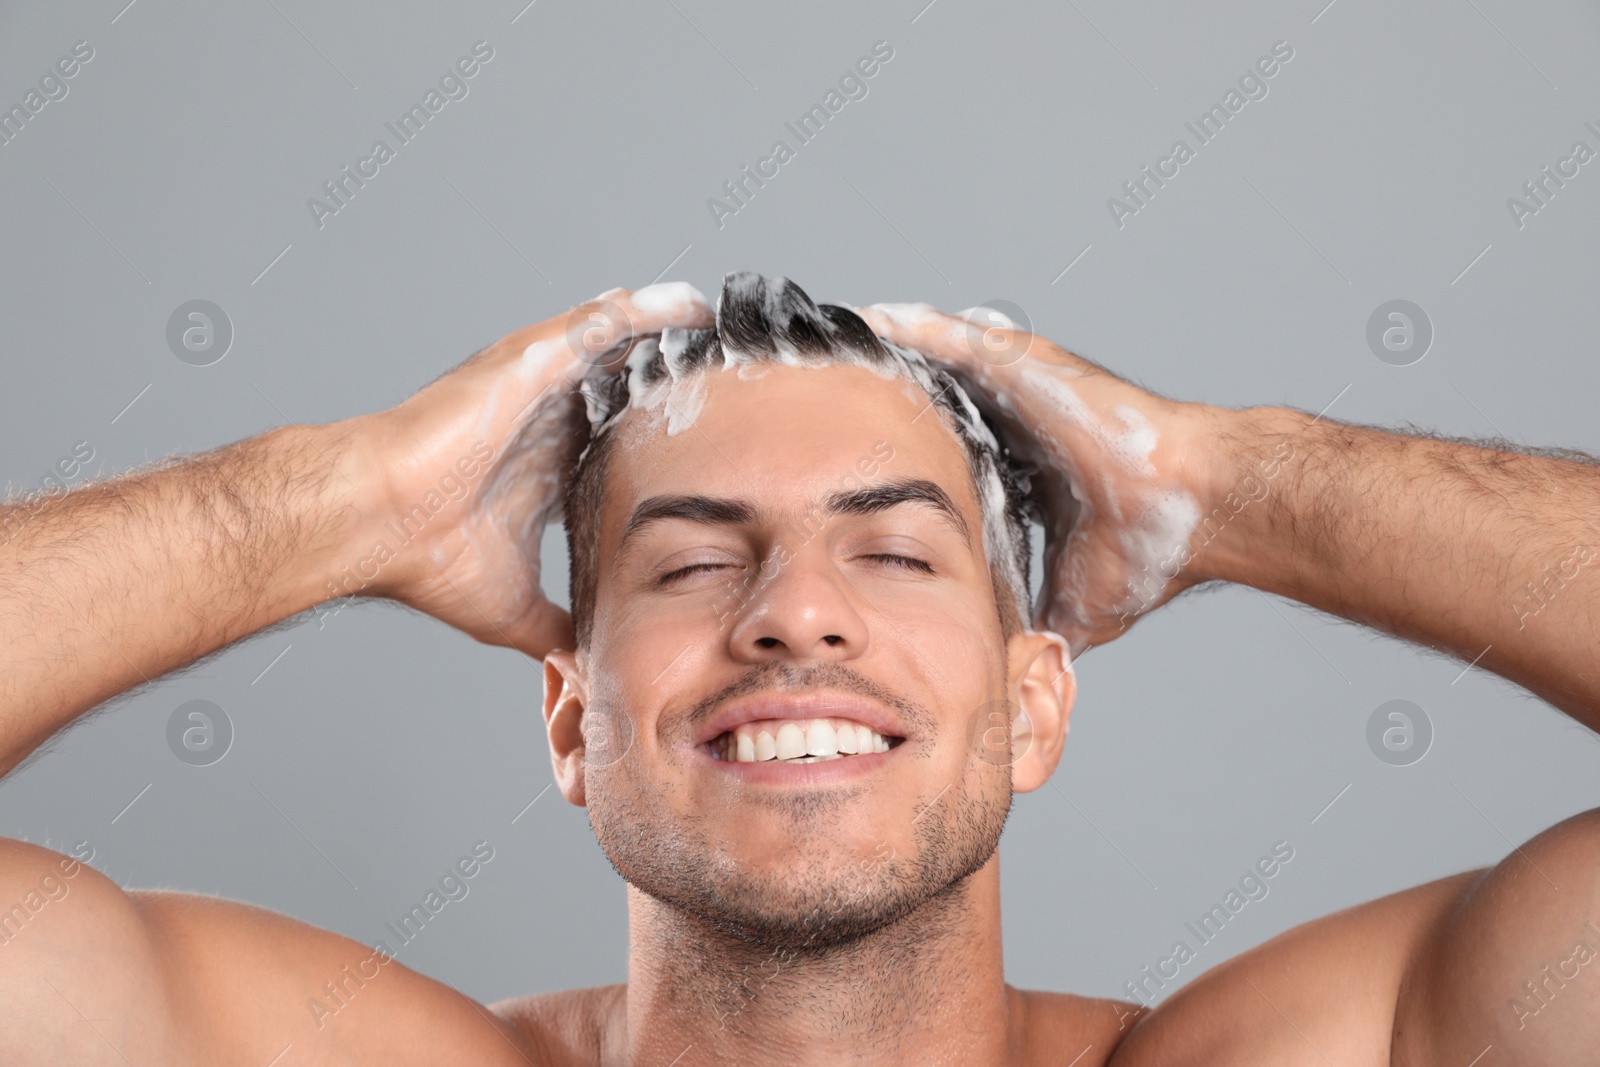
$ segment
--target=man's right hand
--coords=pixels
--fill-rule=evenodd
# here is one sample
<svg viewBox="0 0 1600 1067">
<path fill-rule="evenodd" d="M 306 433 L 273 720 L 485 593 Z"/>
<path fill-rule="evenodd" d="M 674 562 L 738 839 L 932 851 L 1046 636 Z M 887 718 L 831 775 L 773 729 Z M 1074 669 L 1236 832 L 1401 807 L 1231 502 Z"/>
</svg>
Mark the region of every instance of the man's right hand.
<svg viewBox="0 0 1600 1067">
<path fill-rule="evenodd" d="M 552 649 L 573 647 L 571 615 L 546 599 L 540 588 L 539 540 L 547 525 L 562 518 L 564 479 L 585 440 L 583 401 L 576 387 L 586 375 L 619 372 L 633 342 L 668 328 L 708 328 L 715 315 L 704 296 L 686 283 L 663 283 L 632 292 L 616 288 L 559 316 L 508 335 L 392 409 L 352 421 L 354 451 L 383 493 L 363 522 L 363 535 L 353 542 L 362 550 L 328 580 L 335 596 L 361 592 L 397 599 L 487 643 L 514 647 L 540 660 Z"/>
<path fill-rule="evenodd" d="M 573 643 L 570 615 L 544 598 L 539 583 L 539 542 L 546 525 L 561 518 L 564 477 L 587 435 L 579 383 L 589 374 L 618 373 L 632 344 L 670 327 L 710 327 L 715 314 L 690 286 L 677 282 L 630 292 L 618 289 L 499 341 L 392 409 L 326 425 L 290 425 L 158 468 L 80 485 L 65 493 L 0 506 L 0 775 L 89 708 L 336 596 L 360 595 L 396 598 L 489 643 L 513 647 L 537 658 Z"/>
</svg>

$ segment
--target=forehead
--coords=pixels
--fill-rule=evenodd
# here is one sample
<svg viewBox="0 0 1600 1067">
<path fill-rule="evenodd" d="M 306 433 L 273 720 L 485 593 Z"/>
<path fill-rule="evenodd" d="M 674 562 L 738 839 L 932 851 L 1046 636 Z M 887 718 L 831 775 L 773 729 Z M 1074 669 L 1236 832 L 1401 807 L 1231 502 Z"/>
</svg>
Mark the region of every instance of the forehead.
<svg viewBox="0 0 1600 1067">
<path fill-rule="evenodd" d="M 851 365 L 799 366 L 775 364 L 704 372 L 669 395 L 662 408 L 630 411 L 614 430 L 617 435 L 608 469 L 601 529 L 608 543 L 639 501 L 653 495 L 677 493 L 743 498 L 775 510 L 799 510 L 833 492 L 892 478 L 923 478 L 942 486 L 976 529 L 978 506 L 964 448 L 925 392 L 910 380 Z"/>
</svg>

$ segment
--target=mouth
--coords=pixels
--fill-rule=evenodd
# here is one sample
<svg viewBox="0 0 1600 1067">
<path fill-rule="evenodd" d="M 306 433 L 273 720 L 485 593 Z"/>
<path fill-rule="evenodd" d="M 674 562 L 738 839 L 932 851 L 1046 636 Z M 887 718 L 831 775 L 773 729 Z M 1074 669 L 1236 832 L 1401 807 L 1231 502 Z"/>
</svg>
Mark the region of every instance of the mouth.
<svg viewBox="0 0 1600 1067">
<path fill-rule="evenodd" d="M 846 717 L 759 719 L 741 722 L 697 746 L 715 760 L 731 763 L 811 764 L 841 760 L 856 760 L 889 752 L 904 742 L 905 737 L 882 733 L 865 723 Z"/>
</svg>

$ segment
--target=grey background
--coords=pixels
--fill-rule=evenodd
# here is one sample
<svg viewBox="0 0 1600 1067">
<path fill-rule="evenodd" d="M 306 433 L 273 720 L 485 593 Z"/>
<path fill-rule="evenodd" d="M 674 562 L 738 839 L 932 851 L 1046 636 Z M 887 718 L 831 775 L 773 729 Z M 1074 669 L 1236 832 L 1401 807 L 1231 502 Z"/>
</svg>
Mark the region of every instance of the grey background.
<svg viewBox="0 0 1600 1067">
<path fill-rule="evenodd" d="M 30 488 L 80 440 L 94 447 L 93 474 L 232 441 L 286 422 L 331 421 L 390 405 L 486 343 L 608 288 L 683 277 L 712 294 L 728 269 L 790 275 L 822 301 L 926 300 L 951 310 L 1002 297 L 1024 307 L 1039 331 L 1169 395 L 1223 404 L 1285 403 L 1362 421 L 1600 450 L 1593 412 L 1600 162 L 1591 164 L 1519 231 L 1505 202 L 1600 120 L 1599 19 L 1592 4 L 1507 1 L 977 4 L 970 0 L 764 6 L 684 0 L 317 4 L 99 0 L 0 7 L 0 103 L 13 104 L 80 38 L 96 56 L 0 155 L 0 456 L 12 488 Z M 1184 599 L 1083 660 L 1073 733 L 1054 785 L 1018 800 L 1002 844 L 1008 977 L 1020 985 L 1115 996 L 1278 839 L 1296 856 L 1182 978 L 1311 917 L 1498 858 L 1547 825 L 1597 803 L 1600 743 L 1554 711 L 1478 670 L 1236 587 Z M 0 832 L 59 846 L 89 840 L 100 867 L 124 884 L 218 892 L 371 942 L 479 838 L 497 856 L 400 957 L 482 999 L 621 980 L 626 972 L 624 888 L 595 845 L 582 812 L 543 790 L 550 781 L 537 664 L 390 605 L 364 605 L 250 640 L 80 726 L 0 787 Z M 496 51 L 469 87 L 320 231 L 305 204 L 480 38 Z M 1106 203 L 1280 39 L 1296 57 L 1120 231 Z M 705 200 L 760 156 L 879 39 L 895 57 L 741 212 L 716 227 Z M 1396 297 L 1421 304 L 1437 332 L 1427 358 L 1407 368 L 1380 363 L 1364 342 L 1368 314 Z M 234 722 L 233 750 L 213 767 L 186 766 L 166 748 L 167 717 L 190 699 L 214 700 Z M 1380 763 L 1364 740 L 1368 715 L 1391 698 L 1415 701 L 1434 723 L 1433 750 L 1413 767 Z M 164 341 L 168 314 L 190 299 L 214 300 L 232 318 L 233 349 L 212 367 L 181 363 Z M 564 592 L 566 557 L 552 529 L 547 584 Z"/>
</svg>

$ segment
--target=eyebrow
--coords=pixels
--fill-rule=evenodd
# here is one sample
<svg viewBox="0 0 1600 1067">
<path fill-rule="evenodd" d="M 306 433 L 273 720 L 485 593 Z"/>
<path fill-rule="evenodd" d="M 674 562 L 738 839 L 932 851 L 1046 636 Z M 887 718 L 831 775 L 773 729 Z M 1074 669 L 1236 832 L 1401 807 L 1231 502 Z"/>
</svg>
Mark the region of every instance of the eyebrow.
<svg viewBox="0 0 1600 1067">
<path fill-rule="evenodd" d="M 959 534 L 970 549 L 972 544 L 969 526 L 950 496 L 936 483 L 923 479 L 905 479 L 849 490 L 836 491 L 826 496 L 821 510 L 826 516 L 876 514 L 897 506 L 910 504 L 933 508 Z M 678 519 L 709 526 L 748 525 L 756 521 L 761 509 L 745 500 L 692 494 L 677 494 L 649 497 L 635 508 L 625 527 L 618 549 L 619 557 L 630 540 L 652 525 L 670 519 Z"/>
</svg>

